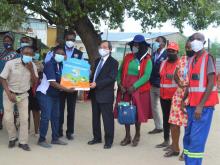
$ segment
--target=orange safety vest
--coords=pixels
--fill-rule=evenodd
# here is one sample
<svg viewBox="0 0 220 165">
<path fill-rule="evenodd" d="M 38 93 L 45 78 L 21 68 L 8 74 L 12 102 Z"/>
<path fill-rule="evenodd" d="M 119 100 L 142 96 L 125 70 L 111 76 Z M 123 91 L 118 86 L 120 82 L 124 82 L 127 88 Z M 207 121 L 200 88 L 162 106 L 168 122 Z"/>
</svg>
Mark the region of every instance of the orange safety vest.
<svg viewBox="0 0 220 165">
<path fill-rule="evenodd" d="M 178 59 L 175 63 L 171 63 L 167 61 L 169 60 L 165 60 L 161 65 L 160 70 L 160 97 L 163 99 L 172 99 L 173 96 L 177 88 L 177 85 L 174 79 L 174 75 L 176 68 L 177 65 L 179 60 Z"/>
<path fill-rule="evenodd" d="M 206 90 L 208 84 L 208 80 L 207 71 L 209 57 L 211 58 L 206 51 L 198 58 L 197 62 L 193 65 L 193 64 L 195 57 L 194 55 L 193 59 L 192 57 L 189 63 L 189 105 L 191 106 L 195 106 L 199 105 Z M 214 81 L 214 86 L 212 91 L 204 106 L 214 106 L 219 103 L 217 87 L 217 85 L 216 78 L 217 80 L 216 73 L 215 72 Z"/>
<path fill-rule="evenodd" d="M 121 78 L 122 84 L 124 87 L 125 81 L 125 77 L 126 77 L 128 72 L 128 68 L 130 63 L 134 58 L 134 54 L 132 53 L 127 54 L 124 58 L 123 66 L 122 69 L 122 73 Z M 139 76 L 140 79 L 144 74 L 146 65 L 149 59 L 150 61 L 151 59 L 151 58 L 150 54 L 148 54 L 141 60 L 140 65 L 140 71 L 138 76 Z M 138 89 L 142 92 L 147 91 L 149 91 L 151 86 L 149 81 L 147 82 Z"/>
</svg>

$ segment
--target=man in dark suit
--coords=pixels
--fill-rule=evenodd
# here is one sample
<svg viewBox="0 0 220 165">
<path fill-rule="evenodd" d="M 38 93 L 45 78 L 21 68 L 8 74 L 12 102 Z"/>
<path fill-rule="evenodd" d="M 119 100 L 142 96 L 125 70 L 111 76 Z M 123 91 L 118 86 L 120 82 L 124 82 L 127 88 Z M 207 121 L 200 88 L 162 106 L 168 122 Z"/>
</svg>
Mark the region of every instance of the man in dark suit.
<svg viewBox="0 0 220 165">
<path fill-rule="evenodd" d="M 93 136 L 94 136 L 93 140 L 89 141 L 88 144 L 91 145 L 99 143 L 101 143 L 102 139 L 101 130 L 101 123 L 100 118 L 102 114 L 102 116 L 104 125 L 105 135 L 105 143 L 104 148 L 106 149 L 110 149 L 113 143 L 114 133 L 114 120 L 113 113 L 114 91 L 114 87 L 117 75 L 118 67 L 118 63 L 111 55 L 112 46 L 110 42 L 108 41 L 102 41 L 101 45 L 100 46 L 99 53 L 101 57 L 95 62 L 95 71 L 93 75 L 91 80 L 92 82 L 90 85 L 91 89 L 92 111 L 92 116 Z"/>
<path fill-rule="evenodd" d="M 66 136 L 68 140 L 73 140 L 74 129 L 75 111 L 76 102 L 77 96 L 77 91 L 73 93 L 68 93 L 63 91 L 63 92 L 60 93 L 60 123 L 59 134 L 61 138 L 63 135 L 63 130 L 64 116 L 65 104 L 67 100 L 67 125 Z M 73 32 L 68 32 L 65 36 L 65 46 L 64 48 L 67 58 L 73 58 L 82 59 L 82 57 L 83 53 L 79 50 L 74 47 L 75 45 L 76 34 Z"/>
</svg>

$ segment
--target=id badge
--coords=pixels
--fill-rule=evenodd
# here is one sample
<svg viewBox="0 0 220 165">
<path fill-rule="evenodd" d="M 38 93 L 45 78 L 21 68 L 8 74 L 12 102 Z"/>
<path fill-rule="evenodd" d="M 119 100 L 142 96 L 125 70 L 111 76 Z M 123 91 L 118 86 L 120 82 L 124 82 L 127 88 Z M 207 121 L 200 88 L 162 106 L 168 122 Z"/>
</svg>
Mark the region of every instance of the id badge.
<svg viewBox="0 0 220 165">
<path fill-rule="evenodd" d="M 169 79 L 173 79 L 174 75 L 172 74 L 166 74 L 166 78 Z"/>
<path fill-rule="evenodd" d="M 192 74 L 192 80 L 200 80 L 200 75 L 198 74 Z"/>
<path fill-rule="evenodd" d="M 140 64 L 138 67 L 138 71 L 140 71 Z"/>
</svg>

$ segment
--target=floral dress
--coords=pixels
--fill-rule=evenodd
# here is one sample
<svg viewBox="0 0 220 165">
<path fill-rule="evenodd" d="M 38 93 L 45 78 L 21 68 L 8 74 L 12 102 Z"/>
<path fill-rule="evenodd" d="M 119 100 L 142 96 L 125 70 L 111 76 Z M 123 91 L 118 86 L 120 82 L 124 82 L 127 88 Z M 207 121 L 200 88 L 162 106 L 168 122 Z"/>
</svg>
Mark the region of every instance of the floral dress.
<svg viewBox="0 0 220 165">
<path fill-rule="evenodd" d="M 172 99 L 171 112 L 170 111 L 169 123 L 175 125 L 182 126 L 186 127 L 187 125 L 187 114 L 183 113 L 181 110 L 181 103 L 184 96 L 184 95 L 186 88 L 184 88 L 178 87 Z M 187 74 L 188 70 L 188 57 L 186 56 L 182 56 L 180 60 L 178 65 L 177 66 L 178 71 L 177 72 L 177 76 L 179 77 L 180 83 L 183 86 L 187 86 L 189 81 L 188 78 Z"/>
</svg>

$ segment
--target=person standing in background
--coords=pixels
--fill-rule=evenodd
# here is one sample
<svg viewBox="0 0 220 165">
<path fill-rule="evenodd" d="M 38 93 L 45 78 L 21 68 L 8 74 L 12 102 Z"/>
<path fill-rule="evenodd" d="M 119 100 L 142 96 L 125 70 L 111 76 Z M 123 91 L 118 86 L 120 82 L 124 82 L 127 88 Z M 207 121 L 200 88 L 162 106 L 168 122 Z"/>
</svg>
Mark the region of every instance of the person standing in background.
<svg viewBox="0 0 220 165">
<path fill-rule="evenodd" d="M 1 73 L 4 67 L 6 62 L 16 58 L 20 57 L 16 52 L 13 47 L 14 39 L 13 35 L 10 33 L 6 33 L 3 37 L 3 48 L 4 46 L 3 50 L 0 50 L 0 73 Z M 0 131 L 3 127 L 3 123 L 2 125 L 4 111 L 3 102 L 3 88 L 1 83 L 0 86 Z"/>
<path fill-rule="evenodd" d="M 174 79 L 174 74 L 179 61 L 178 54 L 179 48 L 178 44 L 174 42 L 170 42 L 168 45 L 167 50 L 167 60 L 163 61 L 160 68 L 160 98 L 161 106 L 163 114 L 163 124 L 164 136 L 164 140 L 162 144 L 156 145 L 156 148 L 160 148 L 167 147 L 170 145 L 170 125 L 168 122 L 170 114 L 172 97 L 176 91 L 177 87 L 177 85 Z"/>
<path fill-rule="evenodd" d="M 160 115 L 160 102 L 159 104 L 160 98 L 160 76 L 159 72 L 161 63 L 167 58 L 167 52 L 165 48 L 167 43 L 166 37 L 160 36 L 156 38 L 156 42 L 153 44 L 152 61 L 153 67 L 150 79 L 151 87 L 150 93 L 151 95 L 151 103 L 153 116 L 155 127 L 156 128 L 149 132 L 149 134 L 154 134 L 161 133 L 163 130 L 162 121 Z"/>
</svg>

